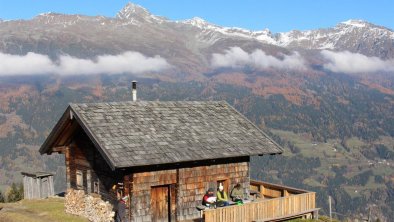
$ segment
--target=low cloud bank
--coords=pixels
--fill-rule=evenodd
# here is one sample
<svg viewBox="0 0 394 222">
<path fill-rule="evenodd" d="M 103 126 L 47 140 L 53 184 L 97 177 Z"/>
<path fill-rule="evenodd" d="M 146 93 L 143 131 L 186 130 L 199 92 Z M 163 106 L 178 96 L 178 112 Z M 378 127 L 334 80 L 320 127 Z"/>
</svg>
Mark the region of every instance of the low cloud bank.
<svg viewBox="0 0 394 222">
<path fill-rule="evenodd" d="M 327 50 L 323 50 L 321 52 L 322 56 L 329 62 L 324 64 L 324 68 L 331 71 L 336 72 L 341 72 L 353 74 L 356 73 L 369 73 L 381 71 L 394 71 L 394 59 L 388 60 L 383 60 L 377 57 L 368 57 L 362 54 L 356 53 L 352 53 L 348 51 L 339 52 L 335 52 Z"/>
<path fill-rule="evenodd" d="M 245 52 L 244 50 L 239 47 L 232 47 L 222 54 L 216 53 L 212 54 L 212 58 L 211 63 L 213 67 L 217 68 L 221 67 L 240 68 L 248 66 L 258 69 L 274 68 L 281 69 L 305 69 L 305 64 L 304 59 L 296 52 L 291 55 L 283 55 L 283 58 L 277 58 L 273 56 L 267 54 L 263 51 L 259 49 L 254 50 L 252 53 Z"/>
<path fill-rule="evenodd" d="M 94 59 L 82 59 L 66 55 L 60 56 L 57 61 L 52 61 L 48 56 L 31 52 L 25 55 L 13 55 L 0 53 L 0 76 L 21 75 L 48 74 L 70 75 L 89 74 L 118 74 L 125 73 L 140 74 L 148 72 L 155 72 L 170 68 L 171 66 L 165 59 L 159 56 L 152 57 L 148 57 L 138 52 L 129 51 L 118 55 L 102 55 L 98 56 Z"/>
</svg>

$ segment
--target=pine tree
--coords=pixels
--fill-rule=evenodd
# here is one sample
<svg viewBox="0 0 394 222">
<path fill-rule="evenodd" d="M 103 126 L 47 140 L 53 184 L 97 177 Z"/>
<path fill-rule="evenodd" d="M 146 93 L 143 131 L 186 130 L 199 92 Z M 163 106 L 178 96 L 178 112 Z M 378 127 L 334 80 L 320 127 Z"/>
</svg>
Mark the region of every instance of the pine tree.
<svg viewBox="0 0 394 222">
<path fill-rule="evenodd" d="M 21 183 L 17 185 L 16 183 L 12 183 L 11 188 L 12 189 L 8 192 L 7 199 L 8 202 L 15 202 L 23 199 L 23 194 L 24 192 L 22 183 Z"/>
<path fill-rule="evenodd" d="M 5 199 L 3 194 L 0 189 L 0 203 L 4 203 L 5 201 Z"/>
</svg>

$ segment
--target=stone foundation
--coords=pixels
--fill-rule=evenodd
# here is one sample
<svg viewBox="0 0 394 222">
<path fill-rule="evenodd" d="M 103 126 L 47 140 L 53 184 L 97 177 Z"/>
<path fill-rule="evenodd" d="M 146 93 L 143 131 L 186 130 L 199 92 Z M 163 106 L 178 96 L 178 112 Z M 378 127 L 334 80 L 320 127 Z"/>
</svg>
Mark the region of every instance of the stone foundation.
<svg viewBox="0 0 394 222">
<path fill-rule="evenodd" d="M 80 190 L 68 189 L 65 198 L 65 209 L 66 213 L 85 217 L 94 222 L 110 222 L 114 221 L 114 217 L 115 213 L 113 210 L 113 206 L 107 201 L 103 201 L 100 197 L 90 196 L 92 195 L 86 195 L 84 191 Z"/>
</svg>

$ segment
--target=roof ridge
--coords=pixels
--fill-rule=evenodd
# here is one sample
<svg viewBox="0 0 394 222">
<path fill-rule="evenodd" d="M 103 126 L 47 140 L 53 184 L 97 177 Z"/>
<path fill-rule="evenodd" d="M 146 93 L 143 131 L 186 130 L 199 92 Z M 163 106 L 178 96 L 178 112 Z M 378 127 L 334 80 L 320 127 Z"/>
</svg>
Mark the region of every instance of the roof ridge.
<svg viewBox="0 0 394 222">
<path fill-rule="evenodd" d="M 213 100 L 215 101 L 209 100 L 197 100 L 173 101 L 148 101 L 144 100 L 134 101 L 129 100 L 131 101 L 120 101 L 102 102 L 82 103 L 69 103 L 70 106 L 81 105 L 97 105 L 106 104 L 110 105 L 115 104 L 146 104 L 153 103 L 183 103 L 187 104 L 200 103 L 210 103 L 214 104 L 215 103 L 219 104 L 225 102 L 223 103 L 227 103 L 226 101 L 222 100 Z"/>
</svg>

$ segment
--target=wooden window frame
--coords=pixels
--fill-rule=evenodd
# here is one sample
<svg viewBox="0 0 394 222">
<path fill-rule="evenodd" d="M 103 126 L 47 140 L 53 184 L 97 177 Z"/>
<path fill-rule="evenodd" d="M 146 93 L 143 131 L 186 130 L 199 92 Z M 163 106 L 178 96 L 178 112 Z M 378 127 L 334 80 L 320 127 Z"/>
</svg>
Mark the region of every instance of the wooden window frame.
<svg viewBox="0 0 394 222">
<path fill-rule="evenodd" d="M 93 184 L 93 193 L 95 193 L 99 194 L 100 192 L 100 187 L 98 179 L 97 181 L 94 181 Z"/>
<path fill-rule="evenodd" d="M 79 189 L 83 189 L 84 187 L 84 172 L 81 170 L 76 170 L 76 187 Z"/>
</svg>

